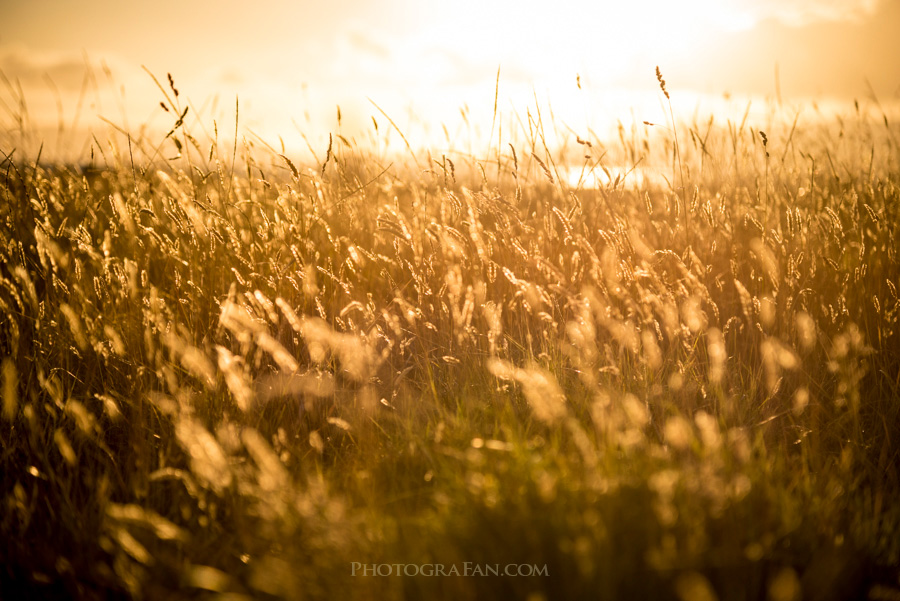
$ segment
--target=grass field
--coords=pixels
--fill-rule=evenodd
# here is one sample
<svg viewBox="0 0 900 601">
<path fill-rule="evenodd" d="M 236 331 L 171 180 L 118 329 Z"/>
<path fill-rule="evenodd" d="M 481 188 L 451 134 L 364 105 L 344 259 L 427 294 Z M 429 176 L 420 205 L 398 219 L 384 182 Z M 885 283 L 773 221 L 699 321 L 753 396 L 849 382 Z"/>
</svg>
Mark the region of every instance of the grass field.
<svg viewBox="0 0 900 601">
<path fill-rule="evenodd" d="M 897 127 L 872 106 L 849 106 L 841 119 L 760 129 L 753 122 L 688 122 L 623 129 L 617 143 L 585 138 L 551 153 L 538 123 L 520 143 L 495 147 L 484 160 L 409 150 L 394 158 L 335 136 L 321 164 L 303 165 L 257 143 L 226 144 L 189 131 L 178 96 L 167 93 L 174 130 L 164 139 L 95 139 L 84 165 L 50 164 L 16 150 L 16 131 L 6 131 L 0 175 L 0 353 L 2 361 L 0 580 L 4 599 L 24 595 L 56 598 L 385 599 L 900 599 L 900 364 L 898 230 L 900 222 L 900 151 Z M 611 172 L 598 187 L 578 185 L 560 171 L 579 170 L 583 154 L 585 182 L 611 164 L 653 166 L 660 178 L 639 180 Z"/>
</svg>

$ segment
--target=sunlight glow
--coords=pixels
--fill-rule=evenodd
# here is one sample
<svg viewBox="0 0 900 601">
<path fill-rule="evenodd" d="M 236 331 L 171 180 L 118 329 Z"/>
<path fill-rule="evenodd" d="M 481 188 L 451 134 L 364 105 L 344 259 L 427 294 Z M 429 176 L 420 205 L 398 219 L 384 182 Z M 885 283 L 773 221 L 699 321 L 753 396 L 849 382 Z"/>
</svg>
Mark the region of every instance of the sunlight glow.
<svg viewBox="0 0 900 601">
<path fill-rule="evenodd" d="M 271 144 L 301 150 L 326 144 L 330 132 L 365 141 L 384 110 L 417 146 L 487 148 L 492 122 L 496 127 L 494 143 L 514 130 L 527 130 L 529 115 L 544 109 L 543 118 L 563 131 L 607 135 L 621 122 L 665 121 L 654 70 L 658 64 L 676 92 L 672 110 L 687 117 L 703 106 L 711 108 L 726 96 L 740 107 L 782 94 L 799 99 L 867 94 L 867 81 L 888 101 L 898 87 L 900 47 L 891 24 L 900 25 L 900 9 L 886 0 L 635 0 L 628 2 L 562 0 L 553 5 L 505 0 L 423 4 L 389 0 L 376 6 L 356 0 L 340 0 L 328 8 L 279 1 L 268 4 L 268 11 L 248 11 L 236 0 L 209 5 L 202 1 L 183 6 L 174 0 L 160 0 L 157 9 L 96 0 L 98 19 L 59 0 L 49 0 L 39 16 L 30 5 L 15 5 L 6 24 L 0 26 L 0 68 L 11 83 L 0 94 L 7 108 L 26 103 L 30 125 L 50 137 L 102 124 L 100 117 L 123 127 L 169 128 L 171 118 L 158 106 L 162 95 L 142 66 L 162 80 L 171 71 L 206 128 L 233 122 L 235 99 L 240 99 L 242 127 Z M 15 128 L 11 107 L 1 116 L 3 128 Z M 161 44 L 154 32 L 163 30 L 179 44 Z M 125 25 L 136 22 L 146 27 L 135 30 Z"/>
</svg>

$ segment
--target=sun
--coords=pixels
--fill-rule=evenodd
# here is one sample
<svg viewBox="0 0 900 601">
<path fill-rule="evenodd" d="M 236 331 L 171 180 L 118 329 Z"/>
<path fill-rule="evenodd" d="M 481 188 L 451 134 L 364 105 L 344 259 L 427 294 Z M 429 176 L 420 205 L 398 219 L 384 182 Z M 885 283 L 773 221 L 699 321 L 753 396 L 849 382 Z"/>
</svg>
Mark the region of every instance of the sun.
<svg viewBox="0 0 900 601">
<path fill-rule="evenodd" d="M 628 2 L 601 2 L 582 0 L 566 0 L 552 5 L 504 0 L 493 2 L 464 0 L 442 10 L 431 20 L 422 24 L 418 42 L 426 41 L 431 46 L 477 62 L 492 61 L 508 64 L 511 69 L 540 79 L 572 66 L 586 72 L 591 71 L 595 79 L 610 81 L 633 70 L 643 62 L 660 63 L 668 57 L 690 54 L 702 48 L 704 41 L 723 31 L 746 27 L 751 24 L 734 5 L 710 0 L 689 0 L 677 3 L 666 0 L 635 0 Z"/>
<path fill-rule="evenodd" d="M 499 68 L 498 108 L 502 112 L 511 109 L 523 113 L 537 102 L 547 102 L 567 125 L 584 129 L 593 126 L 592 114 L 603 121 L 639 106 L 643 119 L 659 118 L 645 113 L 657 104 L 654 69 L 659 64 L 665 73 L 673 63 L 701 71 L 721 35 L 753 25 L 736 3 L 711 0 L 635 0 L 628 2 L 565 0 L 552 4 L 506 0 L 462 0 L 435 6 L 410 27 L 406 35 L 388 39 L 369 29 L 360 34 L 385 49 L 386 73 L 410 99 L 424 121 L 439 122 L 456 113 L 462 104 L 468 104 L 479 123 L 492 123 L 494 83 Z"/>
</svg>

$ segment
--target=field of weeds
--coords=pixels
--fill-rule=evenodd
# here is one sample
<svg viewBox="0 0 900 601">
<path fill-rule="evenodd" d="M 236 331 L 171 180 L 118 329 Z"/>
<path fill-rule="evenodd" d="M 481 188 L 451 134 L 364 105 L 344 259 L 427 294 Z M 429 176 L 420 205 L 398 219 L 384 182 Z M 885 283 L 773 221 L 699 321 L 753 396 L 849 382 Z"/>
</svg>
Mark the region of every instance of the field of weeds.
<svg viewBox="0 0 900 601">
<path fill-rule="evenodd" d="M 412 150 L 392 159 L 335 135 L 320 164 L 306 165 L 259 143 L 225 144 L 188 129 L 184 105 L 168 94 L 174 129 L 163 139 L 96 137 L 84 165 L 48 164 L 15 148 L 16 132 L 6 131 L 0 174 L 0 351 L 2 362 L 0 434 L 0 583 L 3 598 L 436 599 L 900 599 L 900 364 L 898 230 L 900 220 L 900 153 L 897 128 L 875 108 L 849 105 L 845 117 L 815 124 L 683 123 L 623 128 L 616 143 L 580 137 L 561 152 L 548 150 L 539 121 L 529 114 L 530 140 L 495 147 L 485 159 Z M 656 166 L 657 180 L 608 171 L 611 164 Z"/>
</svg>

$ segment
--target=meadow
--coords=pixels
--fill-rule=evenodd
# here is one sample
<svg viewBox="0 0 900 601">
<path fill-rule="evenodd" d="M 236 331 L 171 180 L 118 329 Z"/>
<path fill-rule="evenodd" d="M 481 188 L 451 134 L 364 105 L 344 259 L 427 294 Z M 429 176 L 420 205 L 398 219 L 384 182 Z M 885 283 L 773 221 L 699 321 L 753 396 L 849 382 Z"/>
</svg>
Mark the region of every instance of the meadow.
<svg viewBox="0 0 900 601">
<path fill-rule="evenodd" d="M 164 599 L 768 599 L 900 599 L 900 263 L 900 150 L 896 125 L 869 100 L 833 120 L 772 122 L 698 120 L 623 128 L 611 143 L 583 134 L 558 150 L 548 143 L 539 113 L 528 113 L 524 138 L 476 156 L 366 150 L 337 134 L 316 164 L 300 164 L 281 150 L 244 137 L 233 143 L 200 134 L 171 81 L 160 89 L 173 123 L 168 136 L 95 136 L 83 163 L 50 163 L 16 149 L 16 131 L 5 131 L 0 167 L 0 354 L 2 366 L 0 433 L 0 585 L 3 598 Z M 609 171 L 608 164 L 655 168 L 656 179 Z M 522 575 L 492 574 L 510 564 L 526 567 Z"/>
</svg>

